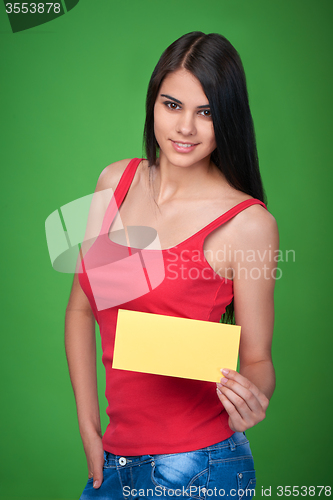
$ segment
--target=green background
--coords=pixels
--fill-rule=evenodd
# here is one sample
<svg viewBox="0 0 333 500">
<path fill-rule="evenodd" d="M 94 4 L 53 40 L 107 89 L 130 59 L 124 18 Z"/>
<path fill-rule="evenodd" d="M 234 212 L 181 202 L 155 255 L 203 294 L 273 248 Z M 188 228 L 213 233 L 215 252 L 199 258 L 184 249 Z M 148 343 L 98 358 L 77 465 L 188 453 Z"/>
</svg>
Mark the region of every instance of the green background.
<svg viewBox="0 0 333 500">
<path fill-rule="evenodd" d="M 150 75 L 163 49 L 181 35 L 194 30 L 222 33 L 233 43 L 241 55 L 247 75 L 250 98 L 256 129 L 261 170 L 268 197 L 268 207 L 279 223 L 282 252 L 295 250 L 295 261 L 281 262 L 282 277 L 276 285 L 276 323 L 273 353 L 277 376 L 277 387 L 264 422 L 248 431 L 257 471 L 257 497 L 261 497 L 261 487 L 273 486 L 271 498 L 277 498 L 276 486 L 330 485 L 332 476 L 332 398 L 331 257 L 332 235 L 329 220 L 331 204 L 332 166 L 331 135 L 332 95 L 332 2 L 295 0 L 171 0 L 167 3 L 154 0 L 117 2 L 81 0 L 69 13 L 43 25 L 13 35 L 4 7 L 0 5 L 1 132 L 0 136 L 2 185 L 0 202 L 2 231 L 1 288 L 1 430 L 0 499 L 78 499 L 86 482 L 87 470 L 77 424 L 75 405 L 66 365 L 63 337 L 64 312 L 73 276 L 55 272 L 50 265 L 43 224 L 48 215 L 61 206 L 92 192 L 99 174 L 105 166 L 117 160 L 141 155 L 145 92 Z M 103 370 L 99 364 L 102 423 L 106 427 Z"/>
</svg>

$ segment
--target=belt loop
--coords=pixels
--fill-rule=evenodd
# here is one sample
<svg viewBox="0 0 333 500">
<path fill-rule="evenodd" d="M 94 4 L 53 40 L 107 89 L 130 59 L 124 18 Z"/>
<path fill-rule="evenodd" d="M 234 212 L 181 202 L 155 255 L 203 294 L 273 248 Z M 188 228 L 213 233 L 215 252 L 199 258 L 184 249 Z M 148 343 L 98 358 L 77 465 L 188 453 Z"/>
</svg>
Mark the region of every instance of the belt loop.
<svg viewBox="0 0 333 500">
<path fill-rule="evenodd" d="M 108 466 L 113 465 L 110 463 L 111 461 L 110 453 L 104 450 L 104 455 L 105 465 Z"/>
<path fill-rule="evenodd" d="M 232 438 L 231 436 L 229 439 L 229 442 L 231 451 L 235 451 L 236 447 L 236 445 L 233 439 Z"/>
</svg>

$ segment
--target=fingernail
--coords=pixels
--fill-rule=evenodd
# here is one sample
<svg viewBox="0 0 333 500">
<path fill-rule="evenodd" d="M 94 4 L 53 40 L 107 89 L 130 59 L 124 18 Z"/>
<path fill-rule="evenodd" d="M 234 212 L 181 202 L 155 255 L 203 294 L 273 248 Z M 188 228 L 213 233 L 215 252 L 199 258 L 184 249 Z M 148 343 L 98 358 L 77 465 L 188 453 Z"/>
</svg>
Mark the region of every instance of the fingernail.
<svg viewBox="0 0 333 500">
<path fill-rule="evenodd" d="M 227 369 L 222 369 L 221 371 L 223 375 L 228 375 L 229 374 L 229 370 Z"/>
<path fill-rule="evenodd" d="M 225 378 L 221 378 L 221 384 L 227 384 L 228 380 Z"/>
<path fill-rule="evenodd" d="M 93 487 L 96 488 L 98 487 L 98 481 L 97 480 L 93 483 Z"/>
<path fill-rule="evenodd" d="M 216 387 L 216 392 L 222 395 L 222 394 L 218 387 Z"/>
</svg>

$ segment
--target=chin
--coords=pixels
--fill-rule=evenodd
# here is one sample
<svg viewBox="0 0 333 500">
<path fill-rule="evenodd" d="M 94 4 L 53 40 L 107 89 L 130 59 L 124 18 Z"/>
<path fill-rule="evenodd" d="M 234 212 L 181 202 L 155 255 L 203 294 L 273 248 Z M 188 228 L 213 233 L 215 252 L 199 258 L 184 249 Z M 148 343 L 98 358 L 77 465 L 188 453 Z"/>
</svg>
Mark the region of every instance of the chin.
<svg viewBox="0 0 333 500">
<path fill-rule="evenodd" d="M 176 166 L 183 167 L 190 167 L 201 162 L 205 163 L 210 161 L 210 153 L 205 156 L 192 155 L 189 153 L 183 154 L 185 155 L 177 154 L 176 152 L 176 154 L 168 156 L 167 159 L 168 161 Z"/>
<path fill-rule="evenodd" d="M 175 151 L 171 150 L 166 153 L 160 150 L 160 158 L 164 158 L 167 162 L 173 165 L 181 167 L 189 167 L 193 165 L 202 161 L 205 162 L 210 157 L 210 153 L 207 153 L 207 155 L 201 155 L 195 154 L 196 152 L 183 153 L 179 153 Z"/>
</svg>

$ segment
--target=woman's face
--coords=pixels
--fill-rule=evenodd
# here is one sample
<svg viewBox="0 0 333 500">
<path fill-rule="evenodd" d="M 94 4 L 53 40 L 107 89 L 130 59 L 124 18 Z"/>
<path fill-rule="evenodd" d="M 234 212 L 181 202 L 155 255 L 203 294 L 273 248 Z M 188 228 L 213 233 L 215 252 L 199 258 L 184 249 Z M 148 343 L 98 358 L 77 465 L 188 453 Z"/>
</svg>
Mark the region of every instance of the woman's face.
<svg viewBox="0 0 333 500">
<path fill-rule="evenodd" d="M 210 156 L 216 147 L 214 130 L 208 100 L 197 78 L 185 69 L 180 69 L 167 75 L 163 81 L 156 100 L 154 110 L 154 126 L 155 136 L 160 148 L 160 158 L 165 157 L 173 165 L 184 167 L 193 165 L 202 161 L 206 163 L 210 160 Z"/>
</svg>

